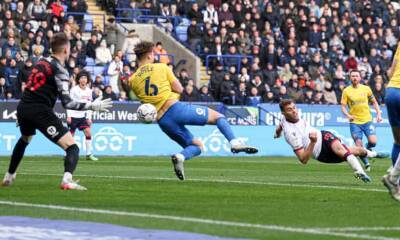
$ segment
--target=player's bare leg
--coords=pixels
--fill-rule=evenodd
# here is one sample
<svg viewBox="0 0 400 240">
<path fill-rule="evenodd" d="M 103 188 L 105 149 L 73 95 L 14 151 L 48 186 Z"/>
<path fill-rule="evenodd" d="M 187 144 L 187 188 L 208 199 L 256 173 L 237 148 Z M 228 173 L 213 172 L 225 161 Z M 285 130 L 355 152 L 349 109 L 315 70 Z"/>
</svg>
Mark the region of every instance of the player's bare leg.
<svg viewBox="0 0 400 240">
<path fill-rule="evenodd" d="M 98 158 L 93 155 L 92 150 L 92 145 L 91 128 L 89 127 L 83 130 L 85 136 L 86 152 L 86 160 L 96 161 L 100 160 Z"/>
<path fill-rule="evenodd" d="M 64 190 L 87 190 L 86 188 L 78 184 L 78 182 L 73 180 L 72 175 L 77 165 L 79 158 L 79 149 L 74 140 L 70 132 L 68 132 L 58 140 L 57 144 L 66 151 L 66 155 L 64 159 L 64 175 L 62 179 L 60 187 Z"/>
<path fill-rule="evenodd" d="M 371 150 L 369 150 L 363 147 L 355 146 L 350 146 L 352 147 L 348 147 L 348 148 L 352 154 L 358 157 L 378 158 L 387 158 L 389 155 L 387 153 L 383 152 L 378 152 Z"/>
<path fill-rule="evenodd" d="M 365 167 L 366 172 L 371 170 L 371 168 L 368 158 L 365 156 L 360 156 L 360 158 L 362 161 Z M 361 139 L 354 139 L 355 143 L 356 146 L 359 147 L 363 147 L 363 143 Z"/>
<path fill-rule="evenodd" d="M 351 152 L 351 150 L 343 146 L 343 144 L 339 141 L 334 141 L 331 146 L 333 152 L 338 156 L 346 160 L 347 162 L 353 170 L 354 171 L 354 175 L 356 178 L 361 180 L 365 182 L 370 182 L 371 180 L 370 178 L 364 171 L 356 156 Z"/>
<path fill-rule="evenodd" d="M 212 109 L 208 108 L 208 119 L 207 124 L 216 125 L 220 131 L 230 143 L 231 145 L 231 152 L 235 153 L 244 152 L 248 154 L 254 154 L 258 152 L 258 149 L 254 147 L 246 145 L 243 141 L 235 137 L 233 132 L 228 122 L 224 116 L 220 113 Z"/>
<path fill-rule="evenodd" d="M 25 150 L 28 145 L 31 141 L 33 136 L 26 136 L 22 135 L 14 147 L 10 162 L 9 168 L 4 177 L 2 182 L 2 186 L 10 186 L 16 178 L 16 172 L 19 165 L 24 155 Z"/>
</svg>

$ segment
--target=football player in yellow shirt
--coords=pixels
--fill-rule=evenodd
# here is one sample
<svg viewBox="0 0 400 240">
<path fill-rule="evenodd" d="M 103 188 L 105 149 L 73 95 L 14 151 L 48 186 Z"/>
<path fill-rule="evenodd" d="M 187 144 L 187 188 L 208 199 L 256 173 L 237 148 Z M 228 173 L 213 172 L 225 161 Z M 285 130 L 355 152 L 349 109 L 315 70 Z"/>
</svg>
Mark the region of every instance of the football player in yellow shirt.
<svg viewBox="0 0 400 240">
<path fill-rule="evenodd" d="M 400 169 L 399 152 L 400 154 L 400 45 L 399 43 L 391 66 L 388 71 L 388 75 L 390 79 L 389 83 L 386 90 L 385 99 L 385 103 L 387 107 L 389 122 L 391 126 L 394 142 L 391 155 L 392 163 L 393 168 L 389 172 L 389 174 L 385 175 L 382 180 L 385 186 L 388 188 L 389 192 L 395 200 L 400 201 L 400 189 L 399 185 Z"/>
<path fill-rule="evenodd" d="M 154 63 L 154 43 L 144 41 L 135 46 L 134 50 L 138 60 L 138 69 L 129 80 L 129 84 L 133 91 L 142 103 L 148 103 L 152 104 L 156 107 L 158 124 L 163 132 L 180 145 L 183 149 L 180 153 L 174 154 L 171 158 L 176 176 L 181 180 L 185 180 L 183 162 L 196 156 L 200 155 L 203 145 L 200 140 L 194 138 L 191 132 L 184 126 L 189 125 L 198 125 L 215 124 L 231 145 L 231 150 L 233 153 L 244 152 L 251 154 L 257 153 L 259 149 L 245 145 L 242 141 L 236 138 L 225 116 L 216 111 L 204 106 L 188 104 L 179 101 L 180 95 L 183 91 L 183 87 L 170 68 L 166 64 L 160 63 Z"/>
<path fill-rule="evenodd" d="M 371 88 L 360 83 L 361 79 L 361 73 L 357 70 L 351 70 L 349 74 L 350 75 L 351 85 L 347 87 L 343 90 L 341 102 L 341 108 L 344 115 L 349 119 L 351 135 L 356 145 L 356 146 L 363 147 L 362 139 L 364 134 L 367 138 L 368 142 L 366 148 L 370 150 L 376 146 L 377 139 L 374 126 L 372 122 L 372 116 L 370 111 L 369 102 L 372 103 L 377 114 L 376 121 L 380 122 L 382 121 L 380 108 L 373 94 Z M 368 159 L 365 157 L 360 157 L 364 164 L 367 171 L 371 169 Z M 349 111 L 346 110 L 348 106 Z"/>
</svg>

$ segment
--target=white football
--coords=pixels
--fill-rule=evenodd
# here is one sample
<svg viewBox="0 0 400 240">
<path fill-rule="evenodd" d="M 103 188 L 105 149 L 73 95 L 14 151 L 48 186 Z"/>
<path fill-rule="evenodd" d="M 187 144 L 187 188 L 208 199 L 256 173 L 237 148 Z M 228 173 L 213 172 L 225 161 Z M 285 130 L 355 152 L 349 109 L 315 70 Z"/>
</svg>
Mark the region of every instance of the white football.
<svg viewBox="0 0 400 240">
<path fill-rule="evenodd" d="M 144 103 L 146 104 L 141 104 L 137 110 L 137 115 L 139 120 L 144 123 L 151 123 L 155 121 L 157 117 L 157 111 L 154 105 L 153 105 L 149 103 Z"/>
</svg>

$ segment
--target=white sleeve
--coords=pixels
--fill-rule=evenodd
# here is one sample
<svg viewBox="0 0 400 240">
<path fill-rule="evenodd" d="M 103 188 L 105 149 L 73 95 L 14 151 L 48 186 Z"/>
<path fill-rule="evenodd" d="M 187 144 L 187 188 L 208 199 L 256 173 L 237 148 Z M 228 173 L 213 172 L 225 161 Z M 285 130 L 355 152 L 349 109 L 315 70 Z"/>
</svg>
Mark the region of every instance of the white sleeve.
<svg viewBox="0 0 400 240">
<path fill-rule="evenodd" d="M 91 110 L 87 110 L 86 113 L 86 119 L 87 119 L 91 120 L 92 118 L 92 113 L 93 111 Z M 92 102 L 93 100 L 92 89 L 88 88 L 89 89 L 88 93 L 90 93 L 89 96 L 89 102 Z"/>
</svg>

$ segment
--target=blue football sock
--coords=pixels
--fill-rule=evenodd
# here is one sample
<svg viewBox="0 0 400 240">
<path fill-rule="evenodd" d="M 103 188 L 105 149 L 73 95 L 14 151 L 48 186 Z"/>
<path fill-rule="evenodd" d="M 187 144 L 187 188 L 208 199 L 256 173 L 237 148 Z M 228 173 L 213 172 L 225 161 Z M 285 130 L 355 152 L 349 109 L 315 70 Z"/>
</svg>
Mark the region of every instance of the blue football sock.
<svg viewBox="0 0 400 240">
<path fill-rule="evenodd" d="M 367 157 L 360 157 L 361 160 L 365 166 L 371 165 L 370 164 Z"/>
<path fill-rule="evenodd" d="M 201 148 L 195 145 L 188 145 L 182 152 L 181 150 L 181 154 L 185 157 L 185 160 L 188 160 L 201 154 Z"/>
<path fill-rule="evenodd" d="M 391 157 L 392 161 L 392 165 L 394 166 L 396 162 L 400 152 L 400 145 L 396 144 L 393 144 L 392 152 Z"/>
<path fill-rule="evenodd" d="M 217 120 L 216 124 L 221 133 L 223 134 L 228 141 L 232 141 L 230 140 L 235 139 L 235 137 L 230 125 L 229 124 L 225 117 L 222 117 Z"/>
<path fill-rule="evenodd" d="M 375 144 L 371 144 L 369 141 L 366 145 L 366 147 L 369 151 L 370 150 L 377 145 Z"/>
</svg>

